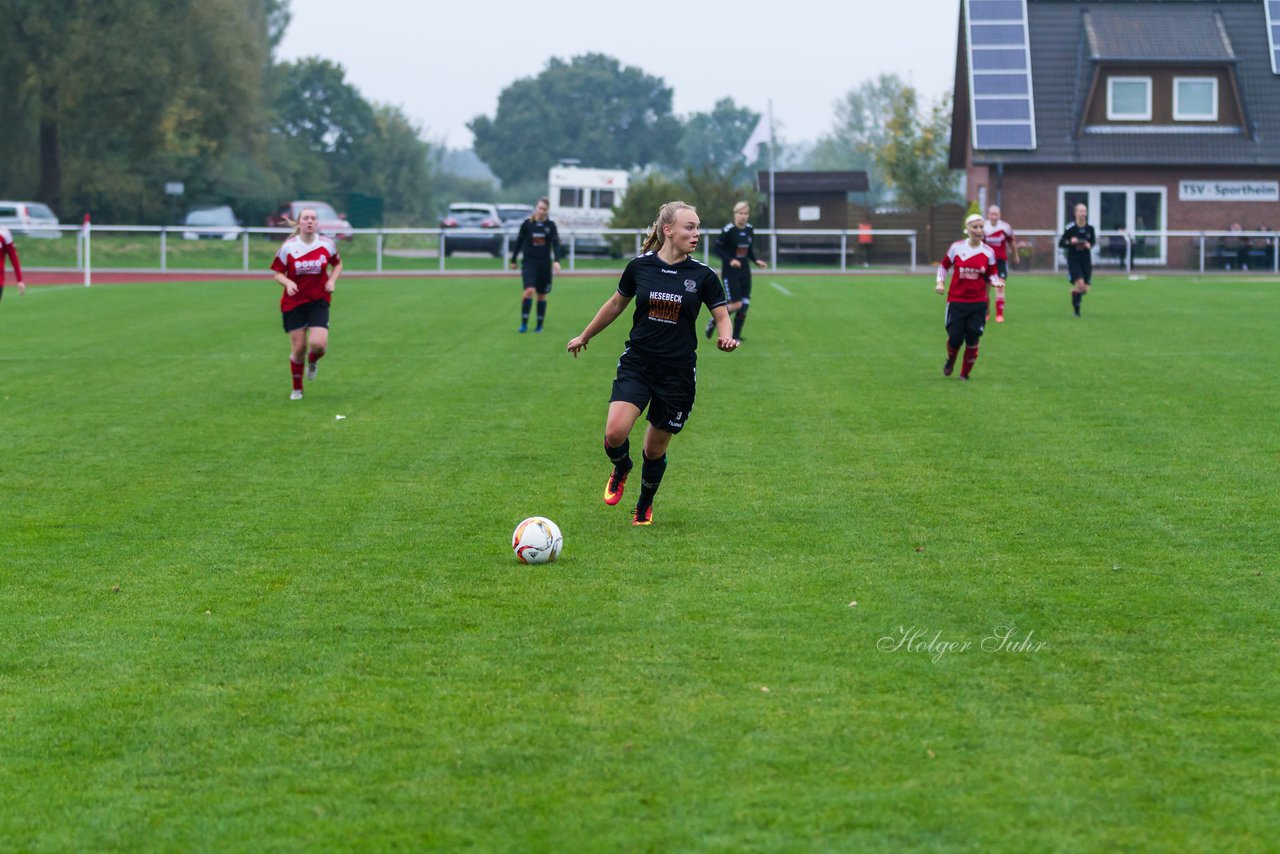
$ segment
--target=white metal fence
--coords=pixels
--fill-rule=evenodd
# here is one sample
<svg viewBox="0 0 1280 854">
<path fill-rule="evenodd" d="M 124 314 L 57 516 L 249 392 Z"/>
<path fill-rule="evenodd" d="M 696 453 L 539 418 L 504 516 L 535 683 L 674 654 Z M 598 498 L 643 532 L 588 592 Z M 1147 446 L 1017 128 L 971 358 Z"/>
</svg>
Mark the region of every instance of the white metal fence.
<svg viewBox="0 0 1280 854">
<path fill-rule="evenodd" d="M 1148 230 L 1131 232 L 1098 230 L 1098 246 L 1093 247 L 1095 263 L 1104 267 L 1110 266 L 1132 272 L 1135 268 L 1206 273 L 1218 271 L 1255 272 L 1280 274 L 1280 231 L 1233 231 Z M 1016 236 L 1022 246 L 1029 249 L 1030 268 L 1058 270 L 1065 266 L 1065 255 L 1056 247 L 1061 232 L 1043 230 L 1018 230 Z"/>
<path fill-rule="evenodd" d="M 222 272 L 263 273 L 280 242 L 292 232 L 288 229 L 256 227 L 91 225 L 82 226 L 43 226 L 29 237 L 74 236 L 74 254 L 68 246 L 59 260 L 64 263 L 24 265 L 33 270 L 82 271 L 88 286 L 94 271 L 218 273 Z M 489 265 L 478 265 L 473 247 L 478 239 L 476 234 L 459 235 L 455 230 L 435 228 L 350 229 L 351 238 L 340 241 L 339 248 L 351 270 L 351 249 L 359 244 L 362 250 L 356 272 L 419 274 L 505 270 L 515 236 L 507 233 L 493 236 L 497 254 Z M 842 230 L 766 230 L 756 230 L 758 254 L 768 257 L 772 267 L 815 264 L 843 271 L 857 265 L 860 241 L 892 239 L 902 244 L 892 259 L 897 266 L 917 267 L 917 231 L 908 229 L 882 229 L 869 232 Z M 588 269 L 621 268 L 619 259 L 639 253 L 645 230 L 607 229 L 590 231 L 561 230 L 565 268 L 572 272 L 587 264 L 588 255 L 609 260 L 590 263 Z M 175 247 L 196 240 L 203 245 L 205 258 L 219 254 L 217 266 L 174 265 Z M 705 232 L 697 253 L 708 265 L 720 266 L 711 249 L 717 232 Z M 470 256 L 460 260 L 450 245 L 451 240 Z M 93 251 L 110 241 L 113 252 Z M 230 263 L 230 244 L 234 244 L 235 261 Z M 35 246 L 34 240 L 23 247 L 25 253 Z"/>
<path fill-rule="evenodd" d="M 34 234 L 20 235 L 25 267 L 34 271 L 81 272 L 88 286 L 95 271 L 264 274 L 287 228 L 97 225 L 87 226 L 41 226 Z M 1280 231 L 1159 231 L 1136 232 L 1100 231 L 1094 259 L 1101 268 L 1169 270 L 1190 272 L 1243 271 L 1280 275 Z M 833 230 L 757 229 L 757 252 L 776 270 L 836 272 L 871 269 L 918 272 L 921 264 L 932 265 L 937 259 L 921 257 L 921 234 L 913 229 Z M 465 272 L 492 274 L 506 269 L 514 235 L 495 235 L 496 258 L 457 255 L 449 243 L 467 239 L 440 228 L 352 229 L 352 239 L 340 243 L 347 269 L 353 272 L 422 275 Z M 562 231 L 567 271 L 615 271 L 622 266 L 620 259 L 638 253 L 645 233 L 631 228 L 590 231 Z M 1046 230 L 1018 231 L 1020 270 L 1058 271 L 1066 264 L 1057 244 L 1059 232 Z M 711 266 L 720 266 L 711 249 L 717 232 L 705 232 L 697 255 Z M 231 239 L 193 240 L 198 235 L 229 235 Z M 608 249 L 611 254 L 588 256 L 586 249 Z M 35 240 L 58 235 L 62 240 Z"/>
</svg>

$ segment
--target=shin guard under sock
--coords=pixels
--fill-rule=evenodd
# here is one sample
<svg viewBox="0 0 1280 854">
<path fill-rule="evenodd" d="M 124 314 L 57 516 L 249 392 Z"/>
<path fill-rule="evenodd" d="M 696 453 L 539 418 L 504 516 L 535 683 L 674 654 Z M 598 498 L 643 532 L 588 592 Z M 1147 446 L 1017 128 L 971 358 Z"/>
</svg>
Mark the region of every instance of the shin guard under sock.
<svg viewBox="0 0 1280 854">
<path fill-rule="evenodd" d="M 641 490 L 636 510 L 642 511 L 651 506 L 655 495 L 659 487 L 667 465 L 667 459 L 666 454 L 657 459 L 651 460 L 642 454 Z"/>
<path fill-rule="evenodd" d="M 612 448 L 605 444 L 604 449 L 606 454 L 617 470 L 622 474 L 629 472 L 633 464 L 629 454 L 629 437 L 618 447 Z"/>
</svg>

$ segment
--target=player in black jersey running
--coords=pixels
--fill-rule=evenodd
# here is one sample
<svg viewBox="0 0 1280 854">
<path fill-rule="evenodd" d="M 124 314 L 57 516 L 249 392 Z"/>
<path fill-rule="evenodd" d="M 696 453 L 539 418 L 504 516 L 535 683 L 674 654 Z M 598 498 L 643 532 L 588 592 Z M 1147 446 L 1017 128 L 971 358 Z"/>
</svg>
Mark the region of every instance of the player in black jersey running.
<svg viewBox="0 0 1280 854">
<path fill-rule="evenodd" d="M 750 208 L 747 202 L 743 201 L 736 204 L 733 209 L 733 222 L 724 226 L 712 249 L 722 261 L 722 278 L 730 295 L 730 302 L 726 308 L 733 317 L 733 337 L 741 342 L 741 333 L 749 309 L 752 280 L 751 263 L 765 269 L 767 263 L 757 258 L 753 251 L 754 229 L 749 222 Z M 714 318 L 706 325 L 705 334 L 708 339 L 713 335 Z"/>
<path fill-rule="evenodd" d="M 1087 223 L 1087 207 L 1082 203 L 1074 207 L 1074 222 L 1066 227 L 1058 245 L 1066 251 L 1069 279 L 1072 284 L 1072 303 L 1075 316 L 1081 316 L 1081 305 L 1083 296 L 1088 293 L 1091 282 L 1092 264 L 1092 248 L 1097 244 L 1096 233 L 1093 226 Z"/>
<path fill-rule="evenodd" d="M 552 286 L 552 274 L 560 272 L 561 246 L 556 225 L 548 219 L 549 199 L 544 197 L 538 200 L 532 215 L 522 223 L 511 253 L 511 268 L 516 269 L 518 256 L 524 250 L 524 258 L 522 266 L 523 293 L 519 333 L 527 332 L 529 316 L 535 293 L 537 294 L 537 324 L 534 332 L 542 332 L 547 307 L 546 302 Z"/>
<path fill-rule="evenodd" d="M 709 307 L 719 333 L 716 347 L 727 352 L 737 348 L 726 307 L 727 292 L 713 270 L 692 258 L 699 239 L 699 220 L 693 207 L 677 200 L 663 205 L 644 243 L 643 253 L 627 264 L 616 290 L 580 335 L 569 341 L 566 349 L 576 357 L 592 339 L 622 314 L 634 297 L 636 304 L 631 331 L 618 365 L 605 428 L 605 452 L 614 467 L 603 492 L 606 505 L 617 505 L 633 464 L 629 452 L 629 433 L 647 406 L 649 424 L 644 435 L 641 489 L 632 525 L 649 525 L 652 521 L 652 504 L 666 468 L 666 451 L 671 438 L 683 428 L 693 408 L 696 389 L 696 319 L 703 305 Z"/>
</svg>

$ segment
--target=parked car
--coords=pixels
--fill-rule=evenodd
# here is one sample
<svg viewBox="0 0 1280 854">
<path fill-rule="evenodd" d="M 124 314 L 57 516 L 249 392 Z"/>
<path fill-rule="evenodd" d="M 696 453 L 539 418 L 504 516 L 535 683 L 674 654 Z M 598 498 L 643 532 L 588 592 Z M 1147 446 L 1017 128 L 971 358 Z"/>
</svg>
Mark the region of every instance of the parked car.
<svg viewBox="0 0 1280 854">
<path fill-rule="evenodd" d="M 351 239 L 354 235 L 351 224 L 330 205 L 324 202 L 301 200 L 281 205 L 273 214 L 268 216 L 265 224 L 269 227 L 279 227 L 292 228 L 304 208 L 313 208 L 318 215 L 320 233 L 338 239 Z"/>
<path fill-rule="evenodd" d="M 56 227 L 59 223 L 58 218 L 49 207 L 39 202 L 21 201 L 0 201 L 0 226 L 6 227 L 15 235 L 37 238 L 56 238 L 61 236 L 61 231 Z"/>
<path fill-rule="evenodd" d="M 504 231 L 501 217 L 495 205 L 486 203 L 454 203 L 449 206 L 448 212 L 439 225 L 446 232 L 442 235 L 445 255 L 451 255 L 456 251 L 485 251 L 497 258 L 502 255 L 504 243 Z"/>
<path fill-rule="evenodd" d="M 518 235 L 522 223 L 532 216 L 534 208 L 526 204 L 518 204 L 500 203 L 495 206 L 504 230 L 513 238 Z"/>
<path fill-rule="evenodd" d="M 189 240 L 207 239 L 236 240 L 242 233 L 241 222 L 230 207 L 226 205 L 193 209 L 187 214 L 183 225 L 202 228 L 183 231 L 183 238 Z"/>
</svg>

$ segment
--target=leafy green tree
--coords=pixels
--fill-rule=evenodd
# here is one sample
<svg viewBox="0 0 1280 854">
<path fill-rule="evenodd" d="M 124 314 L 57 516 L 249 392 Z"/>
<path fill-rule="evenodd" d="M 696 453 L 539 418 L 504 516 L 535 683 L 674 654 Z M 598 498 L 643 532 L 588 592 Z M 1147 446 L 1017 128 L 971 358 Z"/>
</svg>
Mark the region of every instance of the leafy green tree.
<svg viewBox="0 0 1280 854">
<path fill-rule="evenodd" d="M 726 174 L 712 169 L 695 170 L 687 169 L 677 176 L 655 171 L 633 179 L 623 200 L 613 213 L 610 227 L 644 229 L 650 227 L 662 205 L 673 200 L 685 201 L 696 208 L 702 224 L 703 240 L 710 240 L 723 224 L 731 221 L 733 205 L 740 201 L 757 202 L 760 195 L 752 190 L 744 169 L 740 168 Z M 614 247 L 619 254 L 629 254 L 634 248 L 634 238 L 620 237 L 615 240 Z"/>
<path fill-rule="evenodd" d="M 282 164 L 293 186 L 312 194 L 348 190 L 366 191 L 372 189 L 371 164 L 379 128 L 373 108 L 347 80 L 341 65 L 316 57 L 307 57 L 297 61 L 280 64 L 273 69 L 275 122 L 272 131 L 284 140 L 291 155 L 288 164 Z"/>
<path fill-rule="evenodd" d="M 65 214 L 67 208 L 92 207 L 109 215 L 132 209 L 142 216 L 160 216 L 166 205 L 159 187 L 166 180 L 183 179 L 189 170 L 207 170 L 256 135 L 261 140 L 263 79 L 269 59 L 268 3 L 237 0 L 176 0 L 166 3 L 137 3 L 126 0 L 5 0 L 0 7 L 0 58 L 9 86 L 6 96 L 19 121 L 5 133 L 26 151 L 16 159 L 36 175 L 34 194 Z M 0 178 L 8 180 L 7 167 L 0 167 Z"/>
<path fill-rule="evenodd" d="M 895 106 L 902 98 L 907 86 L 898 75 L 882 74 L 876 79 L 866 81 L 850 90 L 834 104 L 835 118 L 831 132 L 819 139 L 807 162 L 808 168 L 819 170 L 862 170 L 867 172 L 869 181 L 868 200 L 872 205 L 885 199 L 887 180 L 877 162 L 877 153 L 887 141 L 887 127 Z"/>
<path fill-rule="evenodd" d="M 421 223 L 430 219 L 434 214 L 432 192 L 435 182 L 432 166 L 432 146 L 422 140 L 420 132 L 398 107 L 377 104 L 374 108 L 374 119 L 376 126 L 376 139 L 371 147 L 372 162 L 366 164 L 374 181 L 373 191 L 384 199 L 385 210 L 399 221 Z"/>
<path fill-rule="evenodd" d="M 610 222 L 612 228 L 649 228 L 662 205 L 673 200 L 689 201 L 685 197 L 689 192 L 688 184 L 678 178 L 659 172 L 654 172 L 629 180 L 627 192 L 622 201 L 615 209 Z"/>
<path fill-rule="evenodd" d="M 672 91 L 663 80 L 601 54 L 588 54 L 565 61 L 554 57 L 537 77 L 519 79 L 502 91 L 494 118 L 479 115 L 468 124 L 475 137 L 475 150 L 505 185 L 543 177 L 560 158 L 576 158 L 586 165 L 603 168 L 631 168 L 669 160 L 680 137 L 680 124 L 672 114 Z"/>
<path fill-rule="evenodd" d="M 696 170 L 714 170 L 725 171 L 747 165 L 742 151 L 761 118 L 760 114 L 745 107 L 738 107 L 731 97 L 718 100 L 711 112 L 693 114 L 685 123 L 677 150 L 678 164 Z"/>
<path fill-rule="evenodd" d="M 917 91 L 907 86 L 894 104 L 885 129 L 885 140 L 877 152 L 877 162 L 903 205 L 916 210 L 927 210 L 935 204 L 956 198 L 957 176 L 950 168 L 948 160 L 950 125 L 950 100 L 944 98 L 927 111 L 919 109 Z"/>
</svg>

